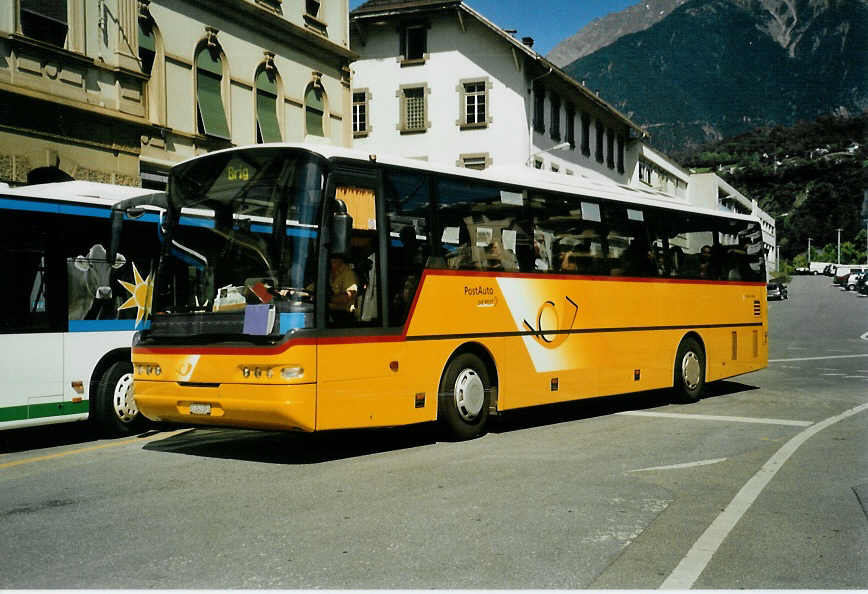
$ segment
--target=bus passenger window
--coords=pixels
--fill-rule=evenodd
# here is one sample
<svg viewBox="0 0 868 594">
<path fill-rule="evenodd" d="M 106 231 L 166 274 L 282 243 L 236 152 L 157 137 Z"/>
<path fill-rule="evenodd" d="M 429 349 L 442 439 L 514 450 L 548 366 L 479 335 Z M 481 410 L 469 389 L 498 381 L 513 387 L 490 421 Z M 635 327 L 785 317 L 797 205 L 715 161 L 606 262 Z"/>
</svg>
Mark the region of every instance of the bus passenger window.
<svg viewBox="0 0 868 594">
<path fill-rule="evenodd" d="M 439 215 L 442 230 L 441 245 L 448 268 L 473 269 L 510 272 L 532 269 L 534 255 L 525 214 L 525 199 L 522 193 L 481 182 L 445 179 L 437 184 Z"/>
<path fill-rule="evenodd" d="M 389 234 L 388 251 L 389 313 L 389 326 L 399 326 L 404 324 L 419 284 L 424 268 L 428 263 L 431 252 L 430 223 L 430 205 L 427 176 L 390 171 L 384 174 L 385 195 Z"/>
</svg>

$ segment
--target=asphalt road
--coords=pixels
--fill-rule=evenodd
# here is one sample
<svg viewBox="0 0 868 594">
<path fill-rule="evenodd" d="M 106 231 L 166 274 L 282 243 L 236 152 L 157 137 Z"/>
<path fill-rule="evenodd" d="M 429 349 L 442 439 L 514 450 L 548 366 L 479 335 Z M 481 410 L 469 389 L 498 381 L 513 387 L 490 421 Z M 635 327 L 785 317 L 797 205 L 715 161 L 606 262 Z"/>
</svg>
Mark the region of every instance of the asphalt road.
<svg viewBox="0 0 868 594">
<path fill-rule="evenodd" d="M 167 429 L 130 439 L 96 440 L 85 424 L 0 432 L 0 588 L 829 588 L 866 588 L 868 577 L 868 344 L 868 300 L 831 288 L 826 277 L 795 277 L 788 301 L 770 303 L 771 365 L 765 370 L 713 385 L 702 402 L 684 406 L 669 404 L 666 392 L 654 392 L 547 407 L 505 415 L 483 438 L 463 443 L 440 442 L 432 427 L 300 435 L 231 430 Z"/>
</svg>

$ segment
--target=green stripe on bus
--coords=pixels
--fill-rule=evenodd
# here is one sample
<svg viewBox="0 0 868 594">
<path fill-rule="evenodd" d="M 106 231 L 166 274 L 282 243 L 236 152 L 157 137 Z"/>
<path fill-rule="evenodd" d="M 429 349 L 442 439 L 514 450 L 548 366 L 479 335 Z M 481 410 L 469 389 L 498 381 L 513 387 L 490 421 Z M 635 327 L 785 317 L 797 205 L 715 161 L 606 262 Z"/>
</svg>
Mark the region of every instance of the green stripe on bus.
<svg viewBox="0 0 868 594">
<path fill-rule="evenodd" d="M 89 404 L 87 400 L 75 403 L 71 402 L 58 402 L 34 404 L 0 408 L 0 422 L 16 421 L 57 416 L 87 413 L 89 410 Z"/>
</svg>

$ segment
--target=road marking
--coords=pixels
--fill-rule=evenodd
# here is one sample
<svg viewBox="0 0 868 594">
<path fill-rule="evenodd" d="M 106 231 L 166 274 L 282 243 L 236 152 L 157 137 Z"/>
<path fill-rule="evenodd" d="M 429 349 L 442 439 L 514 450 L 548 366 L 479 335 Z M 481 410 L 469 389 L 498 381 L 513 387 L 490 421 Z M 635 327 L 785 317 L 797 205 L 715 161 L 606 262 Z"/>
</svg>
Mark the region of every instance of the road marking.
<svg viewBox="0 0 868 594">
<path fill-rule="evenodd" d="M 727 458 L 717 458 L 719 459 L 714 459 L 677 464 L 638 469 L 627 471 L 630 473 L 652 471 L 661 470 L 682 469 L 708 465 L 719 463 L 727 460 Z"/>
<path fill-rule="evenodd" d="M 852 355 L 837 355 L 825 356 L 811 357 L 797 358 L 775 359 L 769 359 L 768 362 L 770 363 L 800 361 L 823 360 L 853 358 L 863 358 L 868 357 L 868 354 L 854 354 Z"/>
<path fill-rule="evenodd" d="M 860 339 L 863 340 L 868 341 L 868 332 L 863 333 L 865 334 L 860 335 Z"/>
<path fill-rule="evenodd" d="M 783 425 L 788 426 L 807 427 L 815 424 L 811 421 L 805 421 L 778 419 L 728 416 L 707 415 L 641 411 L 624 411 L 615 414 L 622 415 L 669 418 L 712 421 L 735 422 L 761 424 Z"/>
<path fill-rule="evenodd" d="M 661 585 L 659 589 L 690 589 L 702 573 L 724 540 L 782 466 L 797 450 L 805 442 L 816 434 L 838 422 L 868 409 L 868 402 L 819 422 L 799 433 L 780 448 L 741 489 L 727 506 L 708 527 L 672 572 Z"/>
<path fill-rule="evenodd" d="M 868 376 L 861 376 L 853 375 L 851 376 L 845 376 L 844 380 L 845 379 L 868 379 Z"/>
<path fill-rule="evenodd" d="M 181 429 L 173 432 L 165 433 L 159 433 L 155 435 L 144 437 L 140 437 L 98 445 L 45 455 L 21 459 L 9 462 L 0 463 L 0 469 L 3 469 L 26 464 L 56 459 L 76 454 L 135 443 L 144 443 L 160 438 L 170 437 L 190 429 Z"/>
<path fill-rule="evenodd" d="M 844 376 L 847 374 L 843 373 L 824 373 L 823 376 Z"/>
</svg>

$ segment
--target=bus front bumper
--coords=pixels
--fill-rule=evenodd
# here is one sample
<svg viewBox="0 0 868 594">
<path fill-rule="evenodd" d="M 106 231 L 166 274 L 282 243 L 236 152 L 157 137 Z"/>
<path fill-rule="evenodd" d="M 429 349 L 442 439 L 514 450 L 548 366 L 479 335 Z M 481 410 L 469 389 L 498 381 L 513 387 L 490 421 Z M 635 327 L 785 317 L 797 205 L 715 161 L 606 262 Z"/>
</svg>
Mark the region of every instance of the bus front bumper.
<svg viewBox="0 0 868 594">
<path fill-rule="evenodd" d="M 135 379 L 134 391 L 137 407 L 150 420 L 192 424 L 245 427 L 272 430 L 289 430 L 315 431 L 316 410 L 316 384 L 268 385 L 235 384 L 231 383 L 211 385 L 183 385 L 176 382 Z"/>
</svg>

